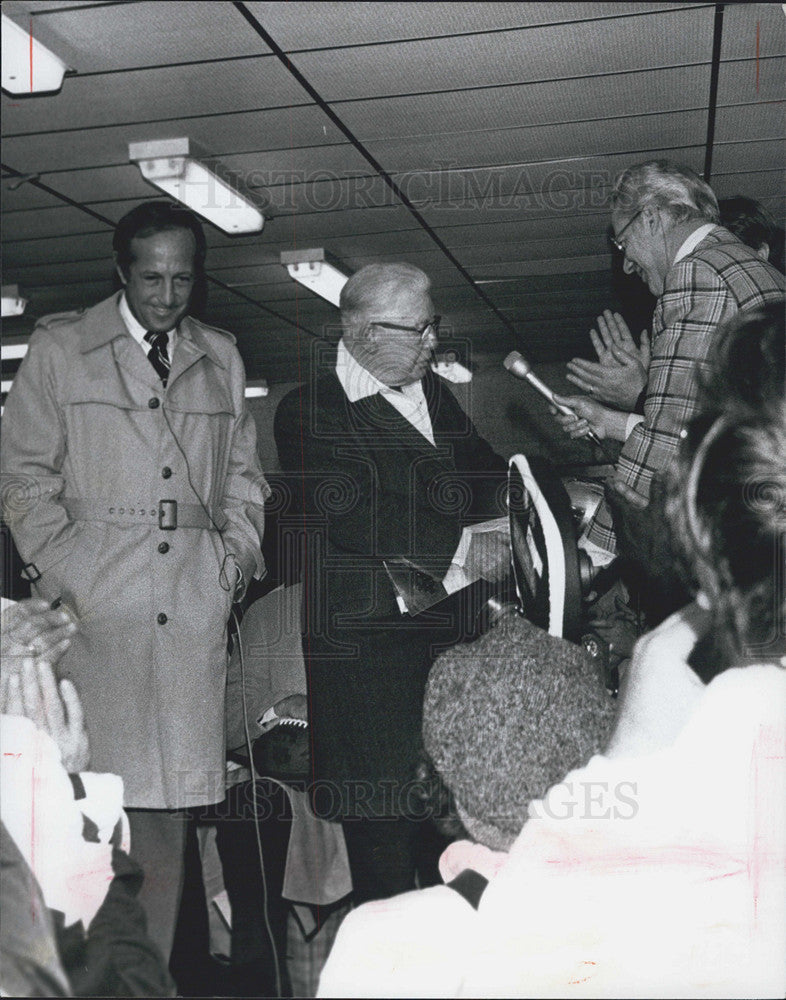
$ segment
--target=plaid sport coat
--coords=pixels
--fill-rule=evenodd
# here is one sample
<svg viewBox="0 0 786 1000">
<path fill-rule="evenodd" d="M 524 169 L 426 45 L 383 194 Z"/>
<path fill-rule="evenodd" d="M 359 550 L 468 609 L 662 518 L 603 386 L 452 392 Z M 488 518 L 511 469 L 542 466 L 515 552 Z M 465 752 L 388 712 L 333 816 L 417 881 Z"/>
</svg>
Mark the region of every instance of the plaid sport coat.
<svg viewBox="0 0 786 1000">
<path fill-rule="evenodd" d="M 648 501 L 653 475 L 664 471 L 677 452 L 680 432 L 698 410 L 697 371 L 704 367 L 716 330 L 742 310 L 750 310 L 784 297 L 784 276 L 724 228 L 717 226 L 684 258 L 671 266 L 653 316 L 652 351 L 644 408 L 644 421 L 637 425 L 624 444 L 616 468 L 616 475 Z M 586 530 L 587 539 L 609 552 L 616 552 L 616 540 L 609 508 L 604 500 Z"/>
</svg>

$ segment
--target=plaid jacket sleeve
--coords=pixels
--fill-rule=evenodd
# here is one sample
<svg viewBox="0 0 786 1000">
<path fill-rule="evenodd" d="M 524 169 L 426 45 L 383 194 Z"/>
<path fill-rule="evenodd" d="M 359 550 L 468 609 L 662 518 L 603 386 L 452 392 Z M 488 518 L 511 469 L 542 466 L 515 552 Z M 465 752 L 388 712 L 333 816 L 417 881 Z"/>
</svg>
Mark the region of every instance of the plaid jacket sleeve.
<svg viewBox="0 0 786 1000">
<path fill-rule="evenodd" d="M 637 425 L 623 446 L 616 468 L 616 476 L 648 501 L 653 475 L 667 467 L 678 448 L 680 431 L 698 410 L 697 370 L 705 363 L 715 330 L 738 311 L 739 305 L 728 285 L 713 267 L 700 259 L 688 257 L 671 270 L 663 293 L 658 302 L 653 321 L 653 347 L 644 406 L 644 421 Z M 603 501 L 586 531 L 588 540 L 610 552 L 617 551 L 609 507 Z"/>
</svg>

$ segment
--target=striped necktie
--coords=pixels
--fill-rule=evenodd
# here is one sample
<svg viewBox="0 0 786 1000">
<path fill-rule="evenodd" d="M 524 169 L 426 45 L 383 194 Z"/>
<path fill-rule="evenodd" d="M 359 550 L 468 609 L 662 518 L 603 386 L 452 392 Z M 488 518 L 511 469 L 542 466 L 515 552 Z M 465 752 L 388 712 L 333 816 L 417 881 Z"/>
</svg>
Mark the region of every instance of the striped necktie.
<svg viewBox="0 0 786 1000">
<path fill-rule="evenodd" d="M 159 332 L 149 331 L 145 333 L 144 338 L 151 346 L 147 354 L 148 359 L 159 376 L 165 388 L 166 386 L 171 365 L 168 355 L 168 333 L 164 332 Z"/>
</svg>

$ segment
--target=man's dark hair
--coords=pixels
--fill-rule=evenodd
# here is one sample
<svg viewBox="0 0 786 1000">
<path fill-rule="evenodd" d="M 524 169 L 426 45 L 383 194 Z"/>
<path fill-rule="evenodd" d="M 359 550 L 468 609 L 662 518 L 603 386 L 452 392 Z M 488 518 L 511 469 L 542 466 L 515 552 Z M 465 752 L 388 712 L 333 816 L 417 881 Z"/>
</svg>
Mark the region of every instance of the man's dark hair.
<svg viewBox="0 0 786 1000">
<path fill-rule="evenodd" d="M 131 249 L 131 243 L 134 238 L 145 238 L 160 232 L 185 229 L 193 234 L 195 241 L 194 267 L 199 275 L 203 270 L 206 253 L 206 241 L 202 225 L 193 213 L 170 202 L 158 201 L 149 201 L 136 206 L 119 221 L 114 232 L 113 243 L 117 263 L 124 276 L 128 276 L 128 269 L 133 260 Z"/>
<path fill-rule="evenodd" d="M 735 235 L 744 243 L 755 250 L 759 250 L 763 243 L 769 248 L 769 261 L 779 270 L 783 271 L 783 231 L 759 201 L 742 195 L 736 195 L 719 201 L 720 217 L 721 224 Z"/>
</svg>

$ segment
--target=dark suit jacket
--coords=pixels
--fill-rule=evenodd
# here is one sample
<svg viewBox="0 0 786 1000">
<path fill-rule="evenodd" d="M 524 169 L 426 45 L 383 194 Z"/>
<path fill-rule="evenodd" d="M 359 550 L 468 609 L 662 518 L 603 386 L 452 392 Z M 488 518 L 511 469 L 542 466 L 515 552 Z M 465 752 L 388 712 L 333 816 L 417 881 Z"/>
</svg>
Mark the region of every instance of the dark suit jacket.
<svg viewBox="0 0 786 1000">
<path fill-rule="evenodd" d="M 304 595 L 304 653 L 310 696 L 314 775 L 320 781 L 333 783 L 325 793 L 343 815 L 368 809 L 389 816 L 406 812 L 407 782 L 411 776 L 418 751 L 425 679 L 436 651 L 457 639 L 456 598 L 415 617 L 401 616 L 382 560 L 390 556 L 407 556 L 441 580 L 451 561 L 466 523 L 505 514 L 505 463 L 481 437 L 443 380 L 429 371 L 423 381 L 436 445 L 432 445 L 379 394 L 350 403 L 333 370 L 283 398 L 275 416 L 275 434 L 282 469 L 291 474 L 295 511 L 301 511 L 305 530 Z"/>
</svg>

